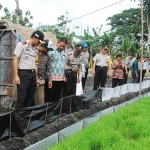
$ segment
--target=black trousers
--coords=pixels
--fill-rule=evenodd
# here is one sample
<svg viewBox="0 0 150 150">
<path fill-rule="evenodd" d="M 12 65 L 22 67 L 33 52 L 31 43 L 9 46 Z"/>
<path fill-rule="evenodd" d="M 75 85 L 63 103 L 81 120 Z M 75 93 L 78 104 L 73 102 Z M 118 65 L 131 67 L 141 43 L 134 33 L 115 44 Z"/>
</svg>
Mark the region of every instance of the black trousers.
<svg viewBox="0 0 150 150">
<path fill-rule="evenodd" d="M 127 84 L 128 76 L 127 74 L 126 76 L 126 70 L 124 69 L 123 71 L 124 75 L 123 84 Z M 128 73 L 129 72 L 129 68 L 127 68 Z"/>
<path fill-rule="evenodd" d="M 142 70 L 142 83 L 143 81 L 145 76 L 146 70 Z"/>
<path fill-rule="evenodd" d="M 105 85 L 107 78 L 107 69 L 108 71 L 107 67 L 103 67 L 97 66 L 96 65 L 95 70 L 94 85 L 93 90 L 97 90 L 99 87 L 100 86 L 101 87 L 105 87 Z"/>
<path fill-rule="evenodd" d="M 82 77 L 82 86 L 83 90 L 84 90 L 87 77 L 88 73 L 88 68 L 85 68 L 86 72 L 85 73 L 85 78 Z"/>
<path fill-rule="evenodd" d="M 73 72 L 73 71 L 70 73 L 66 73 L 67 82 L 64 84 L 63 92 L 63 96 L 66 97 L 66 96 L 75 95 L 76 94 L 76 90 L 77 78 L 77 72 Z"/>
<path fill-rule="evenodd" d="M 34 93 L 36 89 L 36 74 L 35 70 L 20 70 L 22 69 L 18 70 L 18 75 L 20 79 L 20 85 L 17 85 L 17 100 L 15 105 L 15 109 L 20 109 L 22 107 L 28 107 L 32 105 L 33 104 L 34 94 Z"/>
<path fill-rule="evenodd" d="M 50 90 L 48 87 L 48 82 L 45 83 L 45 102 L 49 102 L 58 101 L 60 99 L 60 95 L 63 87 L 64 81 L 52 81 L 52 87 Z"/>
<path fill-rule="evenodd" d="M 142 82 L 143 82 L 146 71 L 147 70 L 142 70 Z M 138 72 L 138 83 L 140 83 L 140 69 Z"/>
<path fill-rule="evenodd" d="M 112 88 L 114 88 L 114 87 L 123 85 L 123 79 L 113 78 L 112 79 Z"/>
</svg>

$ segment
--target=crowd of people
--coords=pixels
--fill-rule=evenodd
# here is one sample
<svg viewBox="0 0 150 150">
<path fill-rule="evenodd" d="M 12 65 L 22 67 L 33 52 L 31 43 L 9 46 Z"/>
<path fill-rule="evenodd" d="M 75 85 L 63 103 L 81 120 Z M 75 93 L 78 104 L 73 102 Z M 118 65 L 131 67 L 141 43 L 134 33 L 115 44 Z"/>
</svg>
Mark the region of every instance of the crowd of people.
<svg viewBox="0 0 150 150">
<path fill-rule="evenodd" d="M 129 56 L 123 60 L 121 52 L 116 55 L 116 59 L 112 61 L 110 57 L 107 52 L 108 50 L 107 46 L 103 46 L 102 49 L 101 53 L 96 54 L 96 55 L 93 60 L 94 62 L 92 72 L 94 76 L 95 74 L 94 81 L 94 86 L 93 90 L 95 90 L 100 87 L 105 87 L 107 78 L 107 76 L 110 76 L 112 79 L 112 88 L 122 85 L 127 83 L 129 71 L 131 71 L 132 79 L 132 83 L 139 83 L 140 81 L 140 69 L 142 69 L 142 81 L 143 81 L 146 71 L 149 71 L 150 69 L 148 61 L 148 56 L 144 57 L 143 65 L 141 67 L 141 57 L 142 56 L 138 55 L 135 57 L 133 53 L 129 54 Z"/>
<path fill-rule="evenodd" d="M 53 46 L 51 41 L 47 40 L 44 40 L 44 34 L 40 31 L 35 31 L 31 36 L 30 40 L 26 40 L 18 43 L 15 49 L 14 54 L 14 60 L 13 64 L 14 68 L 14 82 L 17 86 L 17 100 L 15 105 L 15 109 L 19 109 L 23 107 L 28 107 L 34 105 L 44 104 L 46 102 L 50 102 L 57 101 L 61 98 L 61 94 L 64 97 L 76 94 L 76 84 L 82 82 L 83 92 L 85 88 L 85 85 L 88 73 L 88 64 L 90 55 L 88 49 L 88 44 L 84 42 L 84 43 L 76 45 L 71 52 L 65 54 L 64 50 L 68 42 L 66 38 L 62 38 L 58 40 L 56 46 Z M 107 46 L 103 46 L 101 52 L 96 54 L 93 60 L 92 74 L 94 75 L 94 85 L 93 90 L 97 90 L 97 88 L 101 87 L 105 87 L 108 76 L 112 77 L 112 87 L 114 87 L 125 84 L 127 83 L 128 75 L 130 69 L 132 73 L 133 83 L 138 83 L 140 75 L 139 72 L 140 67 L 138 62 L 140 62 L 140 56 L 137 56 L 133 62 L 134 55 L 131 54 L 123 61 L 121 54 L 117 54 L 116 58 L 113 62 L 108 54 L 108 50 Z M 148 67 L 148 59 L 149 58 L 145 57 L 143 65 L 142 81 Z"/>
</svg>

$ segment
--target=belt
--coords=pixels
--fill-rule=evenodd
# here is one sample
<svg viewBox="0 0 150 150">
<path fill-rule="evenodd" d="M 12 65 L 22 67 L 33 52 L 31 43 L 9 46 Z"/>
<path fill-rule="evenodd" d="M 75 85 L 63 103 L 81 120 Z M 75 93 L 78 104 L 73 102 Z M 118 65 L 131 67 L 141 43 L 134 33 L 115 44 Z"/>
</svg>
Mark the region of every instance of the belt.
<svg viewBox="0 0 150 150">
<path fill-rule="evenodd" d="M 66 74 L 77 73 L 77 71 L 67 71 Z"/>
<path fill-rule="evenodd" d="M 35 72 L 35 69 L 17 69 L 20 71 L 33 72 Z"/>
<path fill-rule="evenodd" d="M 96 66 L 102 68 L 107 68 L 107 66 Z"/>
<path fill-rule="evenodd" d="M 77 71 L 73 70 L 72 69 L 72 73 L 77 73 Z"/>
</svg>

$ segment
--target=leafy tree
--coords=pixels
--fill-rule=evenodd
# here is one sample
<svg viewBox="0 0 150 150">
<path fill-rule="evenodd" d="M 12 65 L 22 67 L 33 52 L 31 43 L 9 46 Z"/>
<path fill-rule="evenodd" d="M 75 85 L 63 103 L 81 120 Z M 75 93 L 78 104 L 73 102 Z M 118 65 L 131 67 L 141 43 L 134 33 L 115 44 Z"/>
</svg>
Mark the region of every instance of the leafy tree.
<svg viewBox="0 0 150 150">
<path fill-rule="evenodd" d="M 147 30 L 148 35 L 148 39 L 147 44 L 148 42 L 147 47 L 147 52 L 149 55 L 150 58 L 150 0 L 140 0 L 140 7 L 141 5 L 141 1 L 142 3 L 143 7 L 142 5 L 144 12 L 144 20 L 146 23 L 148 31 Z M 136 0 L 133 1 L 135 2 Z"/>
<path fill-rule="evenodd" d="M 23 25 L 21 26 L 31 27 L 34 25 L 31 23 L 30 22 L 31 19 L 33 19 L 33 16 L 31 16 L 31 13 L 28 9 L 26 12 L 24 17 L 23 14 L 23 13 L 21 9 L 20 9 L 18 13 L 17 9 L 12 13 L 10 13 L 7 7 L 2 8 L 4 7 L 0 4 L 0 10 L 4 9 L 3 10 L 4 12 L 4 16 L 1 16 L 1 19 L 7 19 L 14 23 L 17 23 L 17 13 L 19 16 L 19 24 Z"/>
<path fill-rule="evenodd" d="M 58 22 L 58 24 L 52 25 L 45 25 L 39 24 L 39 27 L 37 27 L 38 30 L 45 31 L 45 32 L 48 31 L 56 35 L 56 36 L 59 40 L 62 36 L 67 38 L 69 42 L 72 42 L 73 40 L 73 38 L 75 34 L 72 30 L 71 32 L 69 27 L 67 27 L 68 23 L 70 23 L 70 21 L 69 21 L 67 16 L 63 15 L 61 15 L 61 16 L 57 18 Z M 67 15 L 68 15 L 67 11 L 66 14 Z M 77 26 L 76 28 L 78 28 Z"/>
<path fill-rule="evenodd" d="M 120 13 L 107 18 L 107 21 L 109 21 L 108 25 L 112 26 L 111 27 L 111 31 L 115 32 L 117 36 L 118 35 L 123 35 L 128 37 L 132 35 L 134 35 L 136 37 L 137 34 L 141 33 L 141 25 L 140 12 L 140 8 L 131 8 L 127 10 L 124 10 Z M 144 28 L 144 32 L 146 35 L 147 31 L 147 28 Z M 146 20 L 144 23 L 144 26 L 146 26 Z"/>
</svg>

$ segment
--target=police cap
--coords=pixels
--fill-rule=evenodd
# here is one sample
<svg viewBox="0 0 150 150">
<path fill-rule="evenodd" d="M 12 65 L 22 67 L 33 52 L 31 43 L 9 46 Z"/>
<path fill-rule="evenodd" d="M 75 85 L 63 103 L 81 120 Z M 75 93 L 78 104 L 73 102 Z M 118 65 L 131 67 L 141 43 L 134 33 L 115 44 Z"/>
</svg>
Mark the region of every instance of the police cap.
<svg viewBox="0 0 150 150">
<path fill-rule="evenodd" d="M 79 44 L 78 43 L 75 47 L 76 51 L 77 51 L 81 53 L 82 51 L 82 46 Z"/>
<path fill-rule="evenodd" d="M 44 40 L 44 35 L 41 31 L 37 30 L 38 31 L 34 31 L 31 36 L 32 37 L 30 38 L 35 37 L 42 41 Z"/>
</svg>

